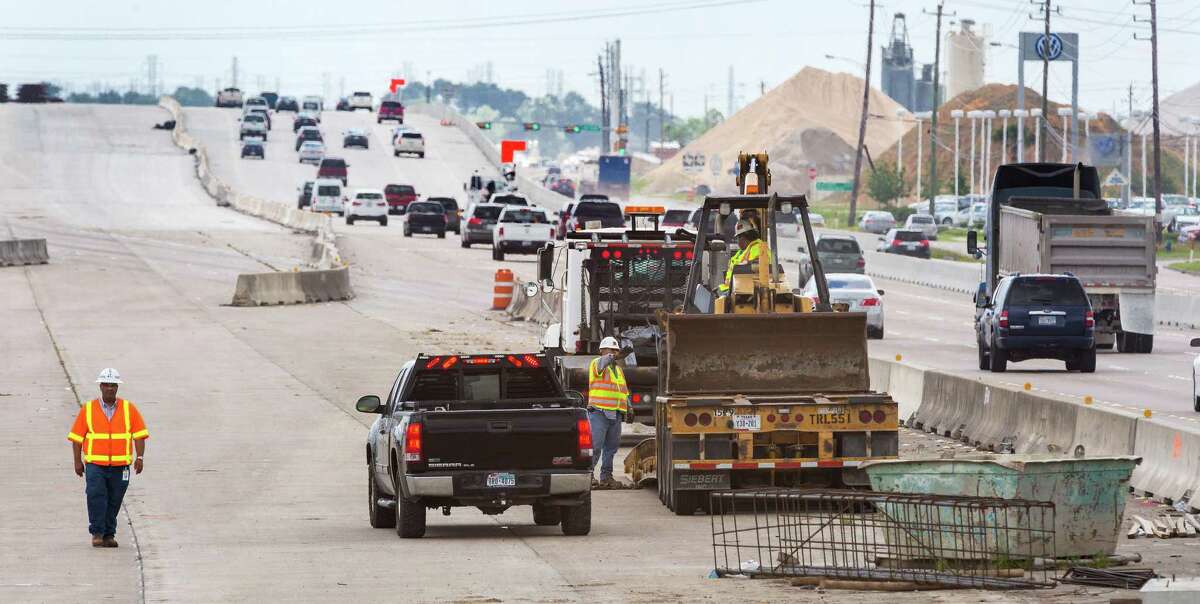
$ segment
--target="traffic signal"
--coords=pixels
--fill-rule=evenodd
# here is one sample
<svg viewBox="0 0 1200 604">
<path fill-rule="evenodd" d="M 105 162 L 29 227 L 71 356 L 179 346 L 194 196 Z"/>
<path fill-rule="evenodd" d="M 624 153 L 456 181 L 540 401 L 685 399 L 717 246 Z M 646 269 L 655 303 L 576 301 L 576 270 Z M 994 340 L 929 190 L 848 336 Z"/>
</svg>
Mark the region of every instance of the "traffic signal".
<svg viewBox="0 0 1200 604">
<path fill-rule="evenodd" d="M 480 129 L 488 130 L 492 129 L 492 122 L 488 121 L 482 122 L 476 122 L 477 127 Z"/>
<path fill-rule="evenodd" d="M 617 134 L 622 135 L 626 134 L 630 131 L 627 125 L 622 124 L 617 126 L 616 131 Z"/>
<path fill-rule="evenodd" d="M 541 124 L 537 122 L 528 122 L 523 123 L 524 131 L 540 131 L 541 127 Z"/>
<path fill-rule="evenodd" d="M 564 131 L 569 134 L 575 134 L 581 132 L 581 126 L 577 125 L 568 125 L 564 127 Z"/>
</svg>

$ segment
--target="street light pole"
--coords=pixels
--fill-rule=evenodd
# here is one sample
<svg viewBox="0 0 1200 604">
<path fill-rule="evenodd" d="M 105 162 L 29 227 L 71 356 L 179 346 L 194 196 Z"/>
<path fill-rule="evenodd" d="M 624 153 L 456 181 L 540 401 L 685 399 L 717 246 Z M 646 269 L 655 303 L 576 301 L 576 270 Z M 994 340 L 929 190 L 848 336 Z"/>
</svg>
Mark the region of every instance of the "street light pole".
<svg viewBox="0 0 1200 604">
<path fill-rule="evenodd" d="M 898 147 L 896 167 L 896 171 L 898 175 L 902 175 L 903 157 L 903 148 L 904 136 L 903 132 L 898 141 Z M 904 121 L 906 110 L 902 108 L 897 108 L 895 114 L 899 120 Z M 920 194 L 918 190 L 918 198 Z"/>
<path fill-rule="evenodd" d="M 1012 110 L 1004 109 L 997 112 L 1002 119 L 1002 150 L 1000 163 L 1002 165 L 1007 163 L 1007 131 L 1008 119 L 1012 114 Z"/>
<path fill-rule="evenodd" d="M 954 184 L 953 182 L 954 193 L 956 198 L 960 195 L 959 186 L 960 153 L 959 149 L 960 143 L 960 121 L 964 114 L 964 110 L 951 110 L 951 116 L 954 120 L 955 135 L 954 148 Z"/>
<path fill-rule="evenodd" d="M 1044 121 L 1042 109 L 1034 109 L 1030 110 L 1030 114 L 1035 120 L 1035 142 L 1034 156 L 1038 162 L 1044 161 L 1041 151 L 1041 140 L 1042 122 Z"/>
<path fill-rule="evenodd" d="M 970 186 L 969 190 L 972 195 L 976 194 L 976 151 L 977 129 L 977 122 L 981 112 L 977 110 L 972 110 L 967 113 L 967 117 L 971 120 L 971 140 L 970 163 Z"/>
<path fill-rule="evenodd" d="M 980 186 L 981 194 L 986 196 L 989 192 L 989 184 L 991 172 L 991 135 L 994 125 L 993 121 L 996 114 L 994 110 L 984 110 L 983 115 L 985 128 L 983 133 L 982 150 L 983 154 L 981 161 L 983 172 L 981 176 L 981 184 Z"/>
<path fill-rule="evenodd" d="M 1057 112 L 1059 116 L 1063 119 L 1062 147 L 1061 162 L 1066 164 L 1068 157 L 1068 141 L 1070 122 L 1070 118 L 1074 112 L 1070 108 L 1064 107 L 1060 107 Z M 1072 157 L 1075 155 L 1072 152 Z"/>
</svg>

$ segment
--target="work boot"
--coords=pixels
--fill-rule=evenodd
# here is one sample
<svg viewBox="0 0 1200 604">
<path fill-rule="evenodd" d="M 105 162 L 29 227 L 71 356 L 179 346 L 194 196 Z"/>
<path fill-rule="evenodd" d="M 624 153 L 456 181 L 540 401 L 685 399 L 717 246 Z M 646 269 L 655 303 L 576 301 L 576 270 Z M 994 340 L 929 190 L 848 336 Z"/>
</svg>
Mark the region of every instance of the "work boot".
<svg viewBox="0 0 1200 604">
<path fill-rule="evenodd" d="M 109 548 L 116 548 L 120 546 L 113 536 L 104 536 L 102 543 L 102 547 Z"/>
<path fill-rule="evenodd" d="M 98 534 L 94 534 L 91 541 L 93 547 L 103 547 L 103 543 L 102 536 Z"/>
<path fill-rule="evenodd" d="M 591 487 L 592 489 L 596 489 L 600 487 L 601 483 L 593 476 L 591 479 Z"/>
<path fill-rule="evenodd" d="M 602 487 L 606 489 L 620 489 L 623 485 L 613 477 L 609 477 L 601 481 Z"/>
</svg>

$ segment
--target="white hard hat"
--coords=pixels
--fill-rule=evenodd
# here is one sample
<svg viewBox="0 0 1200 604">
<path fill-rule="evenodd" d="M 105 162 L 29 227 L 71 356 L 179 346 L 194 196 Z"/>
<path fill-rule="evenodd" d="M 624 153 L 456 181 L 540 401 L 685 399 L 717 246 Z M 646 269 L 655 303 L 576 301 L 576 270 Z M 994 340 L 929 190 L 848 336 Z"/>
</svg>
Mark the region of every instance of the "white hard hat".
<svg viewBox="0 0 1200 604">
<path fill-rule="evenodd" d="M 101 370 L 95 382 L 101 384 L 105 383 L 118 384 L 123 384 L 119 372 L 114 368 L 109 367 Z"/>
<path fill-rule="evenodd" d="M 758 231 L 757 227 L 750 221 L 744 218 L 738 221 L 735 228 L 735 236 L 739 236 L 750 231 Z"/>
<path fill-rule="evenodd" d="M 610 349 L 619 350 L 620 346 L 615 337 L 605 337 L 601 342 L 599 346 L 600 349 Z"/>
</svg>

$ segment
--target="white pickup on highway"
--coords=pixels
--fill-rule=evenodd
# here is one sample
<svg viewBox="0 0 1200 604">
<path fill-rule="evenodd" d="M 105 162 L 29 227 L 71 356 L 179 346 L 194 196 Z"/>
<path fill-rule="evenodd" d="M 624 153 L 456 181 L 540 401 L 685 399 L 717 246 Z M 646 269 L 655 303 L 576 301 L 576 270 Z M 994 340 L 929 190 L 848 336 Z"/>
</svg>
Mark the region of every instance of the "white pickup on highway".
<svg viewBox="0 0 1200 604">
<path fill-rule="evenodd" d="M 504 208 L 497 219 L 493 239 L 493 259 L 503 261 L 506 253 L 534 254 L 547 243 L 555 240 L 555 230 L 547 210 L 538 207 L 509 205 Z"/>
</svg>

